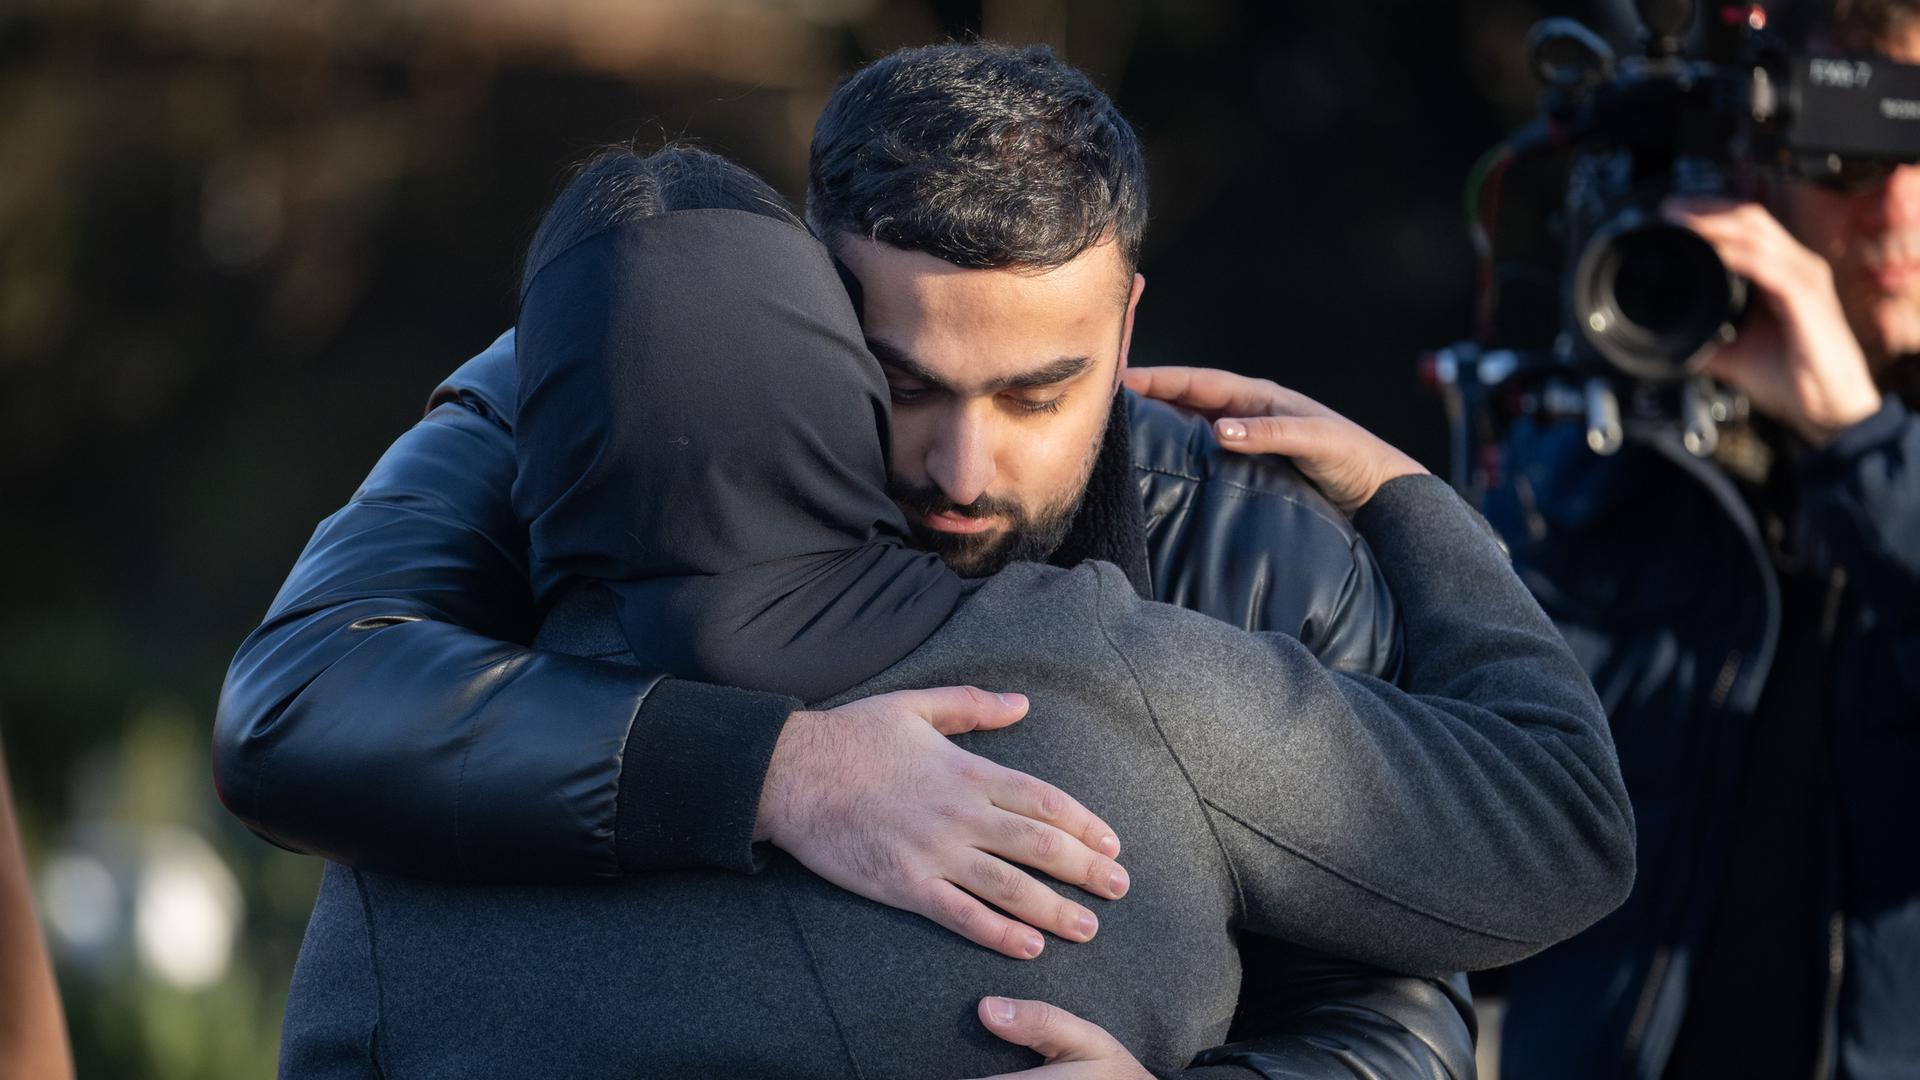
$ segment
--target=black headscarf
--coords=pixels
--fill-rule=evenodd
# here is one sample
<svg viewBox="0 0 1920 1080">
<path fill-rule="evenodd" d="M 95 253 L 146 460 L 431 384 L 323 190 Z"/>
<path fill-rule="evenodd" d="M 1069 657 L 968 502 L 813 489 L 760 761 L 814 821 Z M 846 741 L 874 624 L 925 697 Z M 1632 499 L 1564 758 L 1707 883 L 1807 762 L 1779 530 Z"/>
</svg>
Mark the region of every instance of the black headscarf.
<svg viewBox="0 0 1920 1080">
<path fill-rule="evenodd" d="M 924 642 L 954 611 L 969 587 L 933 555 L 909 549 L 906 522 L 885 491 L 890 443 L 888 391 L 829 256 L 817 240 L 787 224 L 739 210 L 688 210 L 628 223 L 580 242 L 538 271 L 522 302 L 516 337 L 519 395 L 513 501 L 544 570 L 610 588 L 634 655 L 672 675 L 820 699 L 874 676 Z"/>
</svg>

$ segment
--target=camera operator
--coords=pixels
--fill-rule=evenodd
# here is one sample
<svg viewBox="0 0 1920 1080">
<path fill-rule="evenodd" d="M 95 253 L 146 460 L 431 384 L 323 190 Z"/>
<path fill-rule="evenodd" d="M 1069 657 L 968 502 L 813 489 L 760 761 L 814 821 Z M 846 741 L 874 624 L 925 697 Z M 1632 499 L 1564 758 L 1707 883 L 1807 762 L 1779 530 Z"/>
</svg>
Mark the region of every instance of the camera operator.
<svg viewBox="0 0 1920 1080">
<path fill-rule="evenodd" d="M 1865 1078 L 1920 1075 L 1920 417 L 1920 196 L 1920 164 L 1782 181 L 1770 204 L 1675 198 L 1663 204 L 1665 218 L 1696 231 L 1751 288 L 1750 311 L 1736 338 L 1713 352 L 1705 371 L 1751 400 L 1754 422 L 1726 432 L 1710 461 L 1658 440 L 1631 441 L 1613 457 L 1593 454 L 1575 425 L 1518 421 L 1505 439 L 1486 513 L 1510 542 L 1517 565 L 1575 648 L 1607 703 L 1640 830 L 1639 879 L 1628 903 L 1588 933 L 1511 970 L 1502 1062 L 1504 1076 L 1839 1076 Z M 1920 64 L 1920 0 L 1825 0 L 1833 5 L 1806 42 L 1816 51 Z"/>
</svg>

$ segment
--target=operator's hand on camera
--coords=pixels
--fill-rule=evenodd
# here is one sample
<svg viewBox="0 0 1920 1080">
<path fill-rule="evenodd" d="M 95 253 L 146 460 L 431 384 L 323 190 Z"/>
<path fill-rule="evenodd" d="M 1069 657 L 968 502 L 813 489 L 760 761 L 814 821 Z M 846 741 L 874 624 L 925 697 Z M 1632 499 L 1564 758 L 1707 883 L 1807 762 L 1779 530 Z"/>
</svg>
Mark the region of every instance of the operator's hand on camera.
<svg viewBox="0 0 1920 1080">
<path fill-rule="evenodd" d="M 1029 704 L 1022 694 L 993 694 L 968 686 L 879 694 L 826 711 L 793 713 L 777 741 L 763 790 L 754 838 L 773 842 L 828 882 L 883 904 L 919 914 L 976 943 L 1016 959 L 1031 959 L 1043 950 L 1042 929 L 1075 943 L 1092 939 L 1098 926 L 1094 913 L 1037 882 L 1014 864 L 1028 866 L 1108 900 L 1125 894 L 1129 878 L 1116 861 L 1120 843 L 1109 826 L 1055 786 L 962 750 L 948 738 L 964 732 L 1008 727 L 1025 716 Z"/>
<path fill-rule="evenodd" d="M 1745 323 L 1735 340 L 1714 350 L 1704 370 L 1749 397 L 1755 408 L 1794 429 L 1813 446 L 1822 446 L 1840 431 L 1878 411 L 1882 403 L 1864 353 L 1847 322 L 1828 262 L 1799 242 L 1771 213 L 1757 203 L 1698 198 L 1673 198 L 1662 206 L 1668 220 L 1693 230 L 1710 243 L 1729 270 L 1750 280 L 1755 294 Z"/>
<path fill-rule="evenodd" d="M 1045 1057 L 1045 1064 L 1021 1072 L 990 1077 L 985 1080 L 1121 1080 L 1153 1080 L 1152 1074 L 1117 1040 L 1103 1028 L 1055 1006 L 1039 1001 L 991 997 L 983 998 L 977 1008 L 978 1016 L 991 1032 L 1006 1041 L 1032 1049 Z"/>
<path fill-rule="evenodd" d="M 1341 510 L 1350 515 L 1363 506 L 1384 483 L 1397 477 L 1428 472 L 1417 461 L 1347 418 L 1308 397 L 1270 382 L 1216 369 L 1185 367 L 1128 368 L 1122 376 L 1128 390 L 1196 412 L 1211 421 L 1219 444 L 1230 451 L 1249 454 L 1268 453 L 1285 455 Z"/>
</svg>

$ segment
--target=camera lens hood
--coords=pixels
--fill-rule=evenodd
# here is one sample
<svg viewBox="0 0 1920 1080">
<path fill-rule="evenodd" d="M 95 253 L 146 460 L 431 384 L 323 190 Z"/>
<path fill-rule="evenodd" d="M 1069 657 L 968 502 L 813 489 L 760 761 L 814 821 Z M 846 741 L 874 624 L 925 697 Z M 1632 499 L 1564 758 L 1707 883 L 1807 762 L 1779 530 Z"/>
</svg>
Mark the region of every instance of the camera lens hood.
<svg viewBox="0 0 1920 1080">
<path fill-rule="evenodd" d="M 1626 375 L 1648 382 L 1672 382 L 1696 372 L 1714 346 L 1727 339 L 1746 307 L 1747 282 L 1727 269 L 1710 244 L 1694 231 L 1631 208 L 1608 220 L 1591 234 L 1575 265 L 1569 300 L 1573 321 L 1594 351 Z"/>
</svg>

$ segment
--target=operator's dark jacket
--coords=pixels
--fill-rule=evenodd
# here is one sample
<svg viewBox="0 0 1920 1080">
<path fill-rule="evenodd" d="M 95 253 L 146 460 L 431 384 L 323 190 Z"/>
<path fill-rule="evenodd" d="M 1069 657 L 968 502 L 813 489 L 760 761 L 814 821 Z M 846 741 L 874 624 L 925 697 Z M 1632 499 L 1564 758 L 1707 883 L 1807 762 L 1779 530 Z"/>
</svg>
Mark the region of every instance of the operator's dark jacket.
<svg viewBox="0 0 1920 1080">
<path fill-rule="evenodd" d="M 437 390 L 432 411 L 383 458 L 350 504 L 321 524 L 261 627 L 240 648 L 225 685 L 215 736 L 215 775 L 226 806 L 270 841 L 356 867 L 466 879 L 566 880 L 696 865 L 749 871 L 759 784 L 688 785 L 688 776 L 755 776 L 795 700 L 648 676 L 626 667 L 523 648 L 538 622 L 527 584 L 526 533 L 511 511 L 513 358 L 509 333 Z M 1284 463 L 1221 454 L 1203 425 L 1139 400 L 1130 401 L 1135 472 L 1144 498 L 1153 594 L 1243 627 L 1293 632 L 1330 665 L 1388 675 L 1398 668 L 1398 629 L 1383 578 L 1353 528 Z M 1250 938 L 1246 1030 L 1265 1037 L 1215 1057 L 1275 1077 L 1345 1063 L 1381 1076 L 1471 1074 L 1471 1011 L 1459 982 L 1412 979 Z"/>
<path fill-rule="evenodd" d="M 1507 538 L 1518 569 L 1583 663 L 1606 704 L 1639 827 L 1638 881 L 1628 902 L 1591 930 L 1512 970 L 1502 1072 L 1517 1077 L 1652 1077 L 1665 1070 L 1685 1017 L 1692 976 L 1714 911 L 1744 898 L 1719 895 L 1750 724 L 1773 665 L 1781 629 L 1779 584 L 1754 516 L 1727 473 L 1667 440 L 1631 444 L 1613 459 L 1590 454 L 1576 425 L 1519 426 L 1504 444 L 1505 482 L 1488 495 L 1486 513 Z M 1884 409 L 1797 464 L 1797 482 L 1812 568 L 1830 583 L 1828 778 L 1837 812 L 1828 824 L 1824 918 L 1792 946 L 1827 957 L 1826 1032 L 1818 1074 L 1865 1080 L 1920 1075 L 1920 667 L 1920 419 L 1891 397 Z"/>
</svg>

